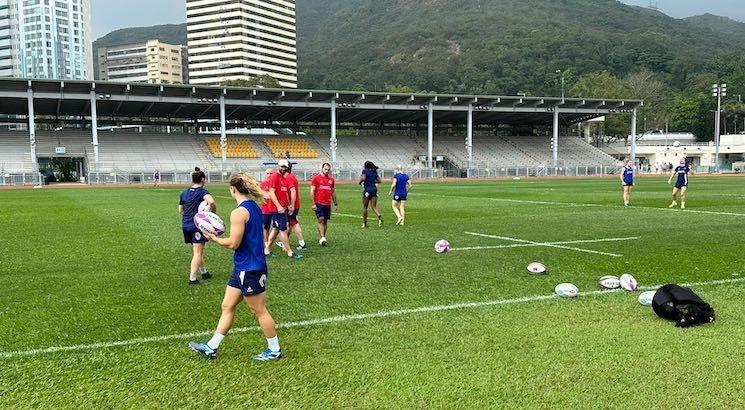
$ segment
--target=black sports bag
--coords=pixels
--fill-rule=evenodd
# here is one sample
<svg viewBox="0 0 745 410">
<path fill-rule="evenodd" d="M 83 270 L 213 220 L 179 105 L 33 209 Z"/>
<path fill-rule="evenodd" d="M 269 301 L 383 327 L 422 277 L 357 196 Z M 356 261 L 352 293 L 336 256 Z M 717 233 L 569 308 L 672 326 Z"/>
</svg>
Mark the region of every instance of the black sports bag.
<svg viewBox="0 0 745 410">
<path fill-rule="evenodd" d="M 689 327 L 713 322 L 715 319 L 715 312 L 713 308 L 689 288 L 680 286 L 675 284 L 667 284 L 658 289 L 653 297 L 652 306 L 654 311 L 659 317 L 676 322 L 675 327 Z"/>
</svg>

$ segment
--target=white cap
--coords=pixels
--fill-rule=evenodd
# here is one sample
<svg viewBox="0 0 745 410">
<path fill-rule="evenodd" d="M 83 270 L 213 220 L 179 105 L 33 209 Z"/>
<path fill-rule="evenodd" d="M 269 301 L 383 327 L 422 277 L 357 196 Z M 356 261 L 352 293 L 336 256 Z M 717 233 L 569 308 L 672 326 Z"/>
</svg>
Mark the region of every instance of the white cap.
<svg viewBox="0 0 745 410">
<path fill-rule="evenodd" d="M 289 167 L 289 163 L 286 159 L 282 159 L 278 161 L 278 167 L 283 167 L 281 166 Z"/>
</svg>

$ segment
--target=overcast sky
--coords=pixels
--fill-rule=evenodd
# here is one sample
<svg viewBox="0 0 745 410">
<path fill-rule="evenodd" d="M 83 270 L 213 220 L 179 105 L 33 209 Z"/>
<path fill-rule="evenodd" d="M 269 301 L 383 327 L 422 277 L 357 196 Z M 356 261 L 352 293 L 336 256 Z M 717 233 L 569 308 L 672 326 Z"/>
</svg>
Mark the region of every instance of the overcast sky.
<svg viewBox="0 0 745 410">
<path fill-rule="evenodd" d="M 185 0 L 91 0 L 94 39 L 120 28 L 146 26 L 170 23 L 181 23 L 185 21 Z M 745 22 L 745 0 L 652 0 L 657 2 L 659 8 L 668 14 L 675 17 L 684 17 L 706 13 L 721 15 Z M 648 6 L 650 0 L 621 0 L 625 3 Z"/>
</svg>

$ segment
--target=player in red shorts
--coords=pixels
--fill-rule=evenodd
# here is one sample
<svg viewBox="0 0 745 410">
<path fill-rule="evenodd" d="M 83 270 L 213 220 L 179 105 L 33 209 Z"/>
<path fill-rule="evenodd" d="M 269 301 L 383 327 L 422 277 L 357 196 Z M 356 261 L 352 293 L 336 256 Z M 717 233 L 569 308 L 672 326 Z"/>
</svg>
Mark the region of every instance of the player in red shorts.
<svg viewBox="0 0 745 410">
<path fill-rule="evenodd" d="M 298 245 L 297 249 L 298 251 L 306 249 L 306 245 L 303 236 L 301 227 L 298 220 L 298 216 L 300 209 L 300 196 L 299 183 L 297 177 L 292 172 L 292 164 L 290 164 L 285 178 L 290 192 L 291 202 L 289 212 L 289 220 L 290 230 L 288 233 L 288 237 L 293 231 L 298 241 Z"/>
<path fill-rule="evenodd" d="M 327 231 L 327 224 L 331 217 L 331 206 L 332 200 L 336 211 L 338 211 L 338 204 L 335 193 L 335 179 L 330 175 L 331 167 L 330 163 L 323 163 L 320 173 L 312 177 L 310 191 L 313 202 L 313 210 L 315 211 L 317 219 L 317 226 L 320 238 L 319 244 L 324 247 L 327 243 L 326 235 Z"/>
<path fill-rule="evenodd" d="M 267 241 L 265 249 L 265 255 L 271 255 L 271 244 L 278 238 L 288 256 L 294 259 L 301 259 L 302 255 L 295 254 L 289 244 L 288 233 L 288 222 L 289 217 L 288 212 L 290 204 L 289 192 L 289 188 L 284 177 L 287 173 L 289 165 L 288 160 L 279 160 L 279 171 L 273 174 L 269 181 L 270 208 L 272 228 Z"/>
</svg>

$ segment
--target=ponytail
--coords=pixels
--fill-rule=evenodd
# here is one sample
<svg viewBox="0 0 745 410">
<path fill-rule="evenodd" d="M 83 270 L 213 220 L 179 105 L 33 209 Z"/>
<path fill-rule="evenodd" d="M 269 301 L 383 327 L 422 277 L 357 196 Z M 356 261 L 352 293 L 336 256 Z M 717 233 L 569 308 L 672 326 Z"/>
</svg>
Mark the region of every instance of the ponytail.
<svg viewBox="0 0 745 410">
<path fill-rule="evenodd" d="M 256 200 L 263 200 L 268 197 L 268 193 L 261 188 L 258 181 L 251 175 L 247 173 L 237 173 L 232 176 L 230 180 L 230 185 L 234 187 L 239 193 L 253 197 Z"/>
</svg>

